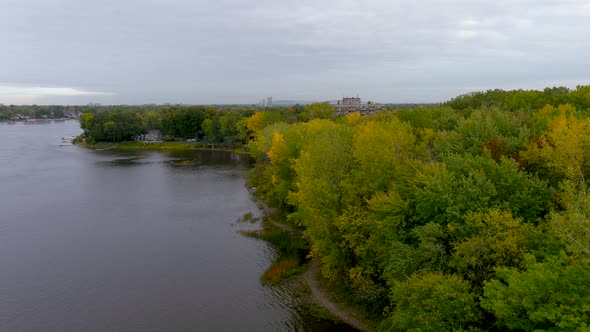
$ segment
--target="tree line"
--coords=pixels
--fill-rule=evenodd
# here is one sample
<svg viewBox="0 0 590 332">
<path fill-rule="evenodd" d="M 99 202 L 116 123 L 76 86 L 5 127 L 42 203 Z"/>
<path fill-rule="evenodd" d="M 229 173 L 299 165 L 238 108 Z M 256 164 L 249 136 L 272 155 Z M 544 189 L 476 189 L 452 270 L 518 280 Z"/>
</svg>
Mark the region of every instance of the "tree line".
<svg viewBox="0 0 590 332">
<path fill-rule="evenodd" d="M 15 105 L 4 105 L 0 104 L 0 121 L 2 121 L 32 119 L 53 119 L 74 118 L 83 111 L 84 107 L 74 106 L 50 105 L 23 105 L 19 106 Z"/>
<path fill-rule="evenodd" d="M 499 89 L 473 92 L 456 97 L 445 103 L 455 109 L 476 109 L 484 107 L 498 107 L 504 110 L 514 111 L 521 110 L 534 110 L 539 109 L 547 105 L 551 105 L 555 106 L 569 104 L 579 109 L 586 109 L 590 108 L 590 103 L 588 97 L 590 93 L 590 86 L 579 86 L 575 89 L 570 89 L 566 87 L 558 87 L 546 88 L 542 91 L 536 90 L 513 90 L 507 91 Z"/>
<path fill-rule="evenodd" d="M 220 144 L 231 147 L 248 143 L 250 139 L 254 137 L 254 133 L 266 126 L 276 122 L 294 123 L 320 117 L 331 118 L 335 117 L 335 109 L 327 103 L 317 103 L 306 106 L 297 105 L 289 107 L 280 107 L 259 109 L 254 107 L 228 107 L 224 108 L 204 106 L 166 106 L 145 108 L 136 106 L 122 106 L 103 108 L 89 109 L 80 116 L 80 123 L 83 130 L 85 139 L 89 142 L 109 141 L 116 142 L 133 140 L 137 135 L 144 134 L 151 130 L 158 130 L 164 135 L 164 139 L 169 141 L 191 139 Z"/>
<path fill-rule="evenodd" d="M 543 330 L 587 330 L 590 322 L 590 194 L 585 179 L 590 176 L 590 86 L 575 89 L 551 88 L 540 91 L 491 91 L 460 96 L 440 105 L 382 112 L 364 117 L 357 113 L 341 117 L 324 116 L 304 118 L 297 122 L 277 121 L 256 127 L 249 145 L 251 153 L 257 162 L 249 177 L 262 199 L 286 212 L 290 220 L 301 226 L 312 245 L 312 254 L 321 260 L 323 276 L 347 287 L 351 299 L 365 306 L 379 322 L 380 331 Z"/>
</svg>

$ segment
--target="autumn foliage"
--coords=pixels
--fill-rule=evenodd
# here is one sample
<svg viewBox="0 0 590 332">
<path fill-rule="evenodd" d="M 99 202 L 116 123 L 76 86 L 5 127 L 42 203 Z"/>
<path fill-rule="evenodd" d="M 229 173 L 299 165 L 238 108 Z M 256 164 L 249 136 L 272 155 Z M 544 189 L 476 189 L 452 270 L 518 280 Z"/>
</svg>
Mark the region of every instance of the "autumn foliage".
<svg viewBox="0 0 590 332">
<path fill-rule="evenodd" d="M 324 276 L 349 287 L 349 298 L 367 307 L 381 323 L 380 330 L 452 331 L 469 330 L 585 330 L 590 323 L 590 293 L 588 289 L 590 269 L 590 197 L 585 180 L 590 174 L 590 131 L 588 87 L 573 89 L 553 88 L 542 91 L 491 91 L 460 96 L 441 106 L 385 111 L 371 116 L 349 115 L 339 118 L 321 117 L 306 122 L 274 124 L 257 131 L 255 140 L 250 146 L 258 161 L 251 180 L 258 188 L 258 194 L 287 212 L 290 219 L 302 226 L 312 245 L 312 254 L 320 259 Z"/>
</svg>

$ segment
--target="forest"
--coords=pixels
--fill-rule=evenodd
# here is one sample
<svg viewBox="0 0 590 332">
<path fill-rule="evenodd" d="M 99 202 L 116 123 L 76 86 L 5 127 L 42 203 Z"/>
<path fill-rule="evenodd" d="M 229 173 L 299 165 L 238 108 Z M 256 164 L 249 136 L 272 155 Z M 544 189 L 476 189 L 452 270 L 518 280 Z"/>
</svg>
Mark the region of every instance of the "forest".
<svg viewBox="0 0 590 332">
<path fill-rule="evenodd" d="M 257 161 L 249 179 L 260 197 L 286 213 L 290 221 L 302 227 L 306 238 L 312 243 L 312 255 L 320 259 L 322 276 L 347 287 L 349 299 L 368 309 L 381 331 L 502 331 L 590 330 L 590 194 L 585 178 L 590 176 L 590 85 L 573 88 L 549 88 L 542 91 L 494 90 L 463 95 L 437 106 L 385 111 L 369 116 L 354 114 L 338 117 L 325 112 L 311 113 L 301 122 L 278 121 L 256 128 L 249 145 L 251 154 Z"/>
</svg>

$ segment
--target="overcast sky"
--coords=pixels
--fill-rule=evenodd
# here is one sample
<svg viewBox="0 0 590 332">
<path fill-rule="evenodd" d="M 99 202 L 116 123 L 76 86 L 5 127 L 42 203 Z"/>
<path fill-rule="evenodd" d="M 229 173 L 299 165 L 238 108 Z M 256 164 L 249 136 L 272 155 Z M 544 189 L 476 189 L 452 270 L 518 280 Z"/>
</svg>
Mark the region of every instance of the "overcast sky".
<svg viewBox="0 0 590 332">
<path fill-rule="evenodd" d="M 381 102 L 438 102 L 469 91 L 502 88 L 540 89 L 547 86 L 590 84 L 590 2 L 570 0 L 506 0 L 484 1 L 473 0 L 423 1 L 367 0 L 359 1 L 337 0 L 217 0 L 211 1 L 191 0 L 0 0 L 0 104 L 83 104 L 94 102 L 105 104 L 182 103 L 254 103 L 263 98 L 322 101 L 357 95 L 366 100 Z"/>
</svg>

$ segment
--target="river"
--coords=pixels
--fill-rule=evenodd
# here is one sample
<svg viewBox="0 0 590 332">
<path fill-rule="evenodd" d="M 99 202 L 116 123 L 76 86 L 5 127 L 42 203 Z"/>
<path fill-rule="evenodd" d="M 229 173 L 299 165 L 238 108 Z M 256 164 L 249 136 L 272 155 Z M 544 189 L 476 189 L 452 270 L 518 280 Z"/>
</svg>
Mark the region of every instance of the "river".
<svg viewBox="0 0 590 332">
<path fill-rule="evenodd" d="M 260 216 L 261 212 L 245 187 L 245 174 L 251 165 L 247 155 L 212 151 L 168 152 L 140 152 L 95 151 L 62 143 L 61 138 L 80 133 L 78 121 L 0 123 L 0 331 L 295 331 L 336 329 L 336 325 L 309 317 L 299 308 L 297 298 L 287 287 L 262 285 L 259 278 L 277 255 L 270 243 L 240 235 L 239 230 L 260 228 L 260 224 L 239 222 L 240 217 L 247 213 Z"/>
</svg>

